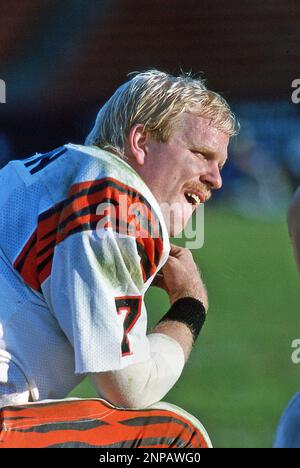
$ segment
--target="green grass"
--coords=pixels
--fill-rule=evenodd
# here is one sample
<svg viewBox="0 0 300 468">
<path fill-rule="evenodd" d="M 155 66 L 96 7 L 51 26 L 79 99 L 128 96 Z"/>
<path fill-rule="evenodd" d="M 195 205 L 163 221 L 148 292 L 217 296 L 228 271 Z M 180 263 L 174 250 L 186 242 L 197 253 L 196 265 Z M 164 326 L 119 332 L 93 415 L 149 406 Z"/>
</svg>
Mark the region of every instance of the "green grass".
<svg viewBox="0 0 300 468">
<path fill-rule="evenodd" d="M 205 211 L 205 243 L 203 248 L 193 254 L 200 266 L 208 288 L 210 300 L 209 317 L 181 378 L 165 399 L 184 408 L 199 418 L 207 429 L 215 447 L 268 447 L 272 446 L 276 426 L 281 413 L 288 400 L 300 387 L 300 366 L 291 363 L 291 341 L 300 337 L 299 315 L 300 293 L 300 282 L 293 259 L 284 219 L 280 222 L 264 222 L 245 219 L 228 211 L 220 211 L 212 208 Z M 150 328 L 164 314 L 168 307 L 167 296 L 156 288 L 150 288 L 146 298 Z M 86 397 L 96 395 L 87 379 L 71 395 Z"/>
</svg>

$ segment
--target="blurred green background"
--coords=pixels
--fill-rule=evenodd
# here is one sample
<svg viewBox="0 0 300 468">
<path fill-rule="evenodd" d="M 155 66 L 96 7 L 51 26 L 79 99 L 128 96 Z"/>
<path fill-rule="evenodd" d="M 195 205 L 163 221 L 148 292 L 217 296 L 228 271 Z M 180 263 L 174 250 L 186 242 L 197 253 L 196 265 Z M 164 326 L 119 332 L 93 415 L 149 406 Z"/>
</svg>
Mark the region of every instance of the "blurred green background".
<svg viewBox="0 0 300 468">
<path fill-rule="evenodd" d="M 205 242 L 203 248 L 192 253 L 200 266 L 208 288 L 210 300 L 209 317 L 180 379 L 164 400 L 180 406 L 200 419 L 207 429 L 215 447 L 271 447 L 279 417 L 289 398 L 300 389 L 300 366 L 291 362 L 291 342 L 300 336 L 299 315 L 300 293 L 300 283 L 294 262 L 284 217 L 276 221 L 261 221 L 245 218 L 231 211 L 207 206 L 205 213 Z M 162 291 L 151 287 L 146 298 L 150 329 L 168 309 L 168 299 Z M 73 391 L 72 396 L 90 397 L 96 395 L 89 381 L 85 381 Z"/>
</svg>

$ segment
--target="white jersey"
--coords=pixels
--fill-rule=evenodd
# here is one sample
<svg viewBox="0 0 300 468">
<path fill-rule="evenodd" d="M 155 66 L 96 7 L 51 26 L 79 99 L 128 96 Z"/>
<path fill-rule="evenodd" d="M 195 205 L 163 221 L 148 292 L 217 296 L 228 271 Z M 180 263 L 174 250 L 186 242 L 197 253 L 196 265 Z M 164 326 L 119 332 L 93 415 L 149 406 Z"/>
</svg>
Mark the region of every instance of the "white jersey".
<svg viewBox="0 0 300 468">
<path fill-rule="evenodd" d="M 138 175 L 127 163 L 116 156 L 94 147 L 69 144 L 43 155 L 38 154 L 26 160 L 10 162 L 0 173 L 0 402 L 23 402 L 29 399 L 64 398 L 87 373 L 121 369 L 131 364 L 144 361 L 150 357 L 149 344 L 146 334 L 147 316 L 143 298 L 156 273 L 167 260 L 170 248 L 167 230 L 158 204 L 149 189 Z"/>
</svg>

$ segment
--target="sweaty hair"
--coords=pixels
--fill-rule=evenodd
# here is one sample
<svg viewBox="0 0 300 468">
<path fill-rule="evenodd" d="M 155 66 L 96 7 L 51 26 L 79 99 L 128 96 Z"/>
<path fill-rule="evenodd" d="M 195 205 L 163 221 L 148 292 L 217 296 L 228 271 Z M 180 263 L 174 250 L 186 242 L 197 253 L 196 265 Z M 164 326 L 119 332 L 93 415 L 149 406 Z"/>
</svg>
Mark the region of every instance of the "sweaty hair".
<svg viewBox="0 0 300 468">
<path fill-rule="evenodd" d="M 158 70 L 150 70 L 139 73 L 134 73 L 131 79 L 119 87 L 107 102 L 103 106 L 98 113 L 94 127 L 86 139 L 85 145 L 94 145 L 117 154 L 124 158 L 124 147 L 131 128 L 136 124 L 142 124 L 145 131 L 149 132 L 153 137 L 162 142 L 167 142 L 172 132 L 184 111 L 209 119 L 212 125 L 230 136 L 238 134 L 239 125 L 226 100 L 219 94 L 207 89 L 203 79 L 192 77 L 190 73 L 183 73 L 179 76 L 174 76 Z"/>
</svg>

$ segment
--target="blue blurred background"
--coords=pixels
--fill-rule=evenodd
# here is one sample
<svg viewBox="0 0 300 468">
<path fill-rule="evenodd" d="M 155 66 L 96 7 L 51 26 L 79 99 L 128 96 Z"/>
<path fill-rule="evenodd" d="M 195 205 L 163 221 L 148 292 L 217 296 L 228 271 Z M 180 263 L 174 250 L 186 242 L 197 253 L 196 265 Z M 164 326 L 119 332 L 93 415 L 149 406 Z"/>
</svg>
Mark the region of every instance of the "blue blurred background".
<svg viewBox="0 0 300 468">
<path fill-rule="evenodd" d="M 240 0 L 12 0 L 8 2 L 0 0 L 0 78 L 6 81 L 6 104 L 0 104 L 0 167 L 10 160 L 49 150 L 67 142 L 82 143 L 93 122 L 99 108 L 130 72 L 155 67 L 174 73 L 184 70 L 204 74 L 209 87 L 224 94 L 241 122 L 241 134 L 232 141 L 229 161 L 224 170 L 224 189 L 206 206 L 206 244 L 195 256 L 206 278 L 211 298 L 211 316 L 201 341 L 194 353 L 181 381 L 168 397 L 170 401 L 182 406 L 204 420 L 216 446 L 270 446 L 279 416 L 288 399 L 300 386 L 300 368 L 290 362 L 291 341 L 300 336 L 299 317 L 299 284 L 285 223 L 286 208 L 293 192 L 300 182 L 300 105 L 292 102 L 292 81 L 300 77 L 300 3 L 295 0 L 254 0 L 247 2 Z M 167 308 L 166 298 L 154 289 L 148 295 L 150 326 Z M 85 382 L 75 393 L 85 397 L 94 394 L 89 383 Z"/>
</svg>

